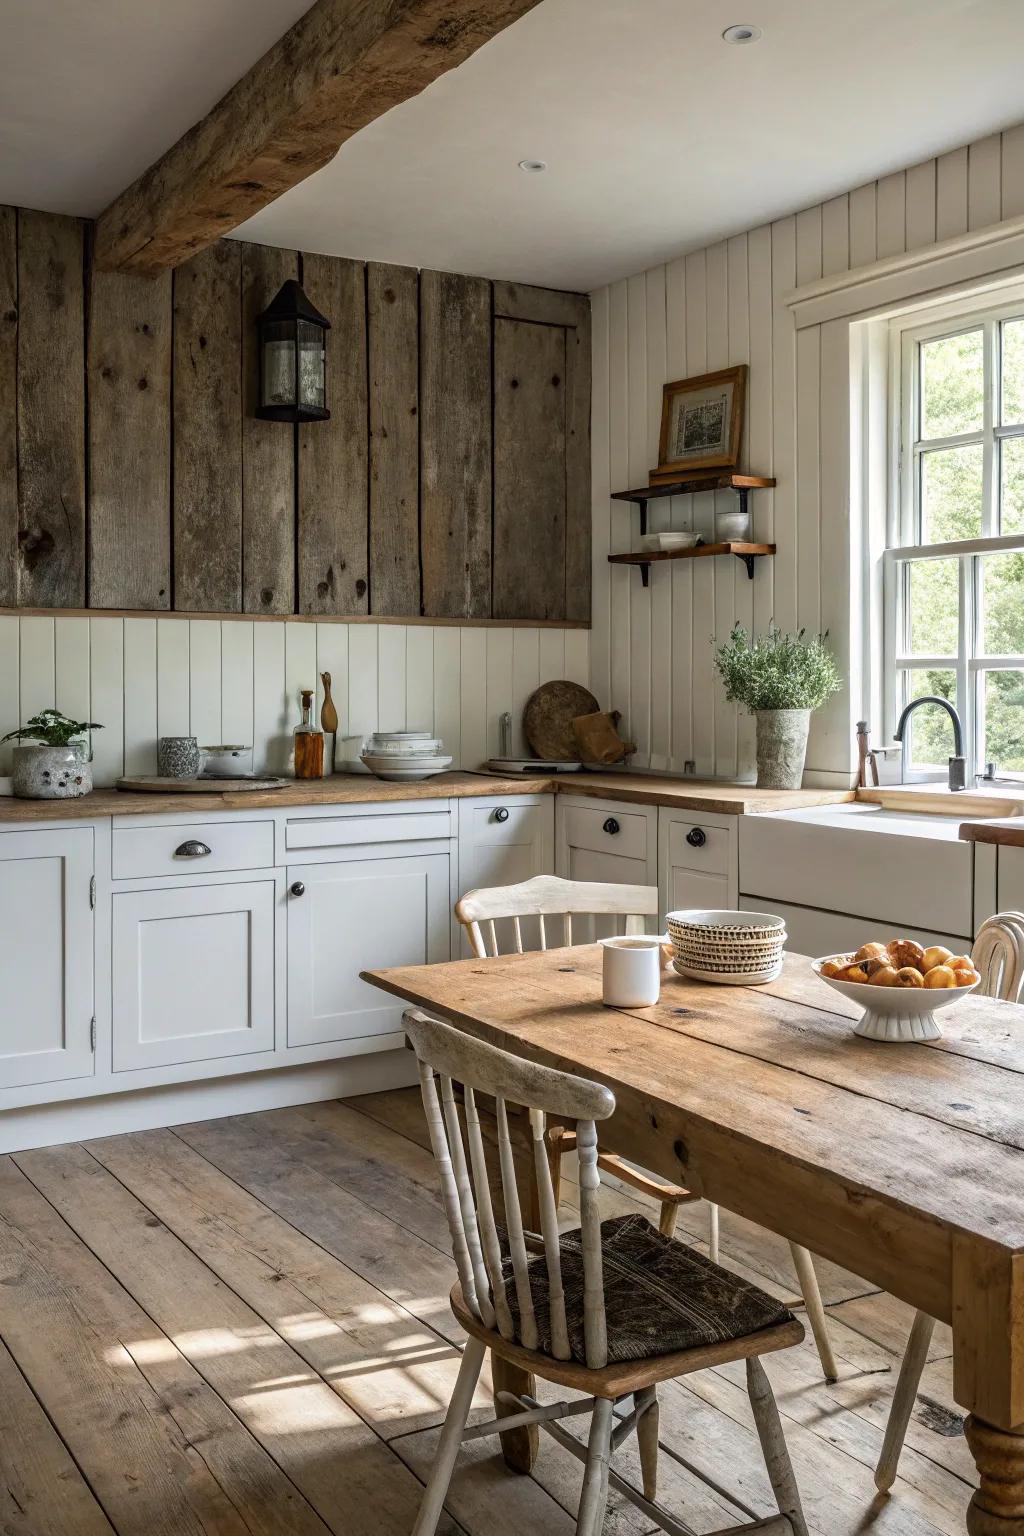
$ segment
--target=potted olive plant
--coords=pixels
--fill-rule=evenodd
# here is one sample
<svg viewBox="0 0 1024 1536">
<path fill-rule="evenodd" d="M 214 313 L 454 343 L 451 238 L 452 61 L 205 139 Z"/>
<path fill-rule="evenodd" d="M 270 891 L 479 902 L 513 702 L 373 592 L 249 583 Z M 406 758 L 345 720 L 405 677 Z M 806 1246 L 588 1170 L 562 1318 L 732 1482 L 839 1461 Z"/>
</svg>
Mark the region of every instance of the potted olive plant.
<svg viewBox="0 0 1024 1536">
<path fill-rule="evenodd" d="M 93 789 L 90 755 L 82 738 L 87 730 L 103 728 L 98 723 L 73 721 L 56 709 L 45 709 L 29 720 L 26 726 L 8 733 L 2 739 L 36 743 L 16 747 L 13 752 L 13 793 L 24 798 L 55 799 L 73 798 L 87 794 Z"/>
<path fill-rule="evenodd" d="M 756 719 L 757 786 L 762 788 L 795 789 L 801 786 L 811 713 L 841 688 L 841 679 L 837 664 L 826 644 L 827 635 L 785 634 L 772 622 L 766 637 L 749 636 L 743 626 L 735 625 L 726 644 L 716 649 L 716 666 L 724 684 L 727 698 L 744 706 Z"/>
</svg>

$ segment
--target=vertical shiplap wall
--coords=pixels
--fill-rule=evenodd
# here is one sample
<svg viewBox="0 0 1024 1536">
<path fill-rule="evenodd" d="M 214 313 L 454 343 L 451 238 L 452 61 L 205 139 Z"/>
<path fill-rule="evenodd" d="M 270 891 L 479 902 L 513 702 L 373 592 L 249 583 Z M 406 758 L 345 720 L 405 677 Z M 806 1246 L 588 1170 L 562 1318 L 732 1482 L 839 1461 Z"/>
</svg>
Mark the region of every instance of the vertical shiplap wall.
<svg viewBox="0 0 1024 1536">
<path fill-rule="evenodd" d="M 96 784 L 111 784 L 121 773 L 155 774 L 157 736 L 193 733 L 202 743 L 253 742 L 258 770 L 287 773 L 301 688 L 317 685 L 317 711 L 322 700 L 319 673 L 329 671 L 343 735 L 366 734 L 375 729 L 427 729 L 442 737 L 457 766 L 474 767 L 499 751 L 499 716 L 509 709 L 514 719 L 513 751 L 526 752 L 521 736 L 522 706 L 540 682 L 562 678 L 588 683 L 590 633 L 581 629 L 519 627 L 513 628 L 201 619 L 0 615 L 0 737 L 46 707 L 56 707 L 72 717 L 98 721 L 105 729 L 92 733 Z M 0 746 L 0 776 L 10 773 L 10 746 Z"/>
<path fill-rule="evenodd" d="M 724 700 L 713 670 L 712 636 L 725 638 L 735 619 L 762 632 L 773 617 L 783 629 L 828 627 L 845 671 L 850 661 L 848 330 L 840 321 L 796 333 L 784 299 L 796 286 L 1024 213 L 1024 129 L 1022 125 L 601 289 L 593 295 L 593 576 L 592 687 L 604 707 L 620 709 L 641 762 L 681 772 L 691 760 L 698 774 L 743 775 L 753 772 L 753 722 Z M 656 463 L 663 382 L 743 362 L 751 365 L 742 461 L 752 472 L 776 476 L 777 488 L 751 495 L 755 538 L 779 545 L 775 559 L 759 561 L 751 583 L 738 561 L 672 562 L 653 568 L 646 592 L 635 569 L 607 564 L 607 553 L 639 547 L 639 512 L 609 499 L 609 492 L 644 483 Z M 848 778 L 853 760 L 850 699 L 845 695 L 815 716 L 808 758 L 809 773 Z M 706 493 L 650 503 L 650 527 L 695 529 L 711 540 L 716 507 L 736 506 L 731 493 Z"/>
</svg>

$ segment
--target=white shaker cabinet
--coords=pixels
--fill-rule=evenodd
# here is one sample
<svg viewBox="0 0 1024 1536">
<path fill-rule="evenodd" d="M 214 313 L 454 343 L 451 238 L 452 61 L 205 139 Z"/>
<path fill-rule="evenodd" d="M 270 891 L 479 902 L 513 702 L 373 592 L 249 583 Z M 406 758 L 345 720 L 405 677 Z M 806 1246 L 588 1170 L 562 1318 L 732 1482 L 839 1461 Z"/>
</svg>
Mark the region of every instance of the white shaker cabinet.
<svg viewBox="0 0 1024 1536">
<path fill-rule="evenodd" d="M 394 856 L 289 865 L 287 872 L 288 1050 L 379 1036 L 395 1036 L 379 1042 L 381 1050 L 400 1043 L 402 1003 L 359 979 L 359 971 L 450 959 L 450 864 L 448 852 L 409 854 L 396 848 Z"/>
<path fill-rule="evenodd" d="M 187 884 L 176 881 L 115 890 L 112 899 L 112 968 L 113 1068 L 116 1073 L 273 1051 L 275 1035 L 275 992 L 279 964 L 275 934 L 275 912 L 282 883 L 281 873 L 269 870 L 257 876 L 226 876 Z"/>
<path fill-rule="evenodd" d="M 574 880 L 658 886 L 658 807 L 610 801 L 581 796 L 558 795 L 555 810 L 555 872 L 561 877 Z M 593 919 L 593 937 L 603 937 L 621 929 L 621 919 Z M 590 936 L 580 930 L 577 942 Z M 574 935 L 583 926 L 574 920 Z M 654 929 L 654 918 L 647 920 L 647 928 Z"/>
<path fill-rule="evenodd" d="M 94 871 L 94 834 L 90 827 L 0 832 L 0 1089 L 93 1075 L 94 1066 L 94 919 L 91 884 Z"/>
<path fill-rule="evenodd" d="M 554 867 L 554 796 L 548 795 L 460 800 L 458 810 L 458 896 L 477 888 L 517 884 L 543 874 L 550 874 Z M 467 956 L 472 952 L 461 925 L 454 923 L 453 954 Z M 536 922 L 524 922 L 521 926 L 524 948 L 540 947 Z M 515 948 L 511 922 L 498 923 L 499 946 L 502 950 Z"/>
<path fill-rule="evenodd" d="M 659 865 L 661 905 L 663 912 L 685 909 L 735 909 L 738 901 L 737 817 L 675 810 L 662 807 L 659 812 Z"/>
<path fill-rule="evenodd" d="M 1008 846 L 999 846 L 997 852 L 997 907 L 999 911 L 1024 911 L 1024 847 Z"/>
</svg>

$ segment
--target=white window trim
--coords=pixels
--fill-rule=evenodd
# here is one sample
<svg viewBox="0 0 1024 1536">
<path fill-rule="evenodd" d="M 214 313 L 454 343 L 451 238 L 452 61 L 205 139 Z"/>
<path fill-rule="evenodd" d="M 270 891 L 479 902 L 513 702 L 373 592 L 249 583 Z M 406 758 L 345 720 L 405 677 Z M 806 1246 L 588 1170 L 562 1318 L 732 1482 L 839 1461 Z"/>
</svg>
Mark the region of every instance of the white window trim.
<svg viewBox="0 0 1024 1536">
<path fill-rule="evenodd" d="M 998 507 L 999 446 L 1004 439 L 1024 437 L 1024 423 L 1004 427 L 999 424 L 998 336 L 1002 320 L 1024 317 L 1024 298 L 983 308 L 962 299 L 933 310 L 929 323 L 921 324 L 921 316 L 905 314 L 890 321 L 890 479 L 886 547 L 883 553 L 883 627 L 882 650 L 883 708 L 887 729 L 891 735 L 906 700 L 908 671 L 944 668 L 956 672 L 956 700 L 963 726 L 968 779 L 983 770 L 985 750 L 984 694 L 978 675 L 995 670 L 1024 670 L 1024 656 L 992 656 L 976 651 L 979 555 L 1024 549 L 1024 534 L 1002 535 L 995 532 Z M 918 348 L 922 342 L 977 329 L 985 333 L 985 373 L 982 429 L 945 438 L 917 440 L 919 387 Z M 924 452 L 948 446 L 966 446 L 977 443 L 983 447 L 982 537 L 927 545 L 920 543 L 919 475 L 915 464 Z M 959 562 L 959 614 L 957 655 L 928 657 L 908 654 L 902 644 L 902 592 L 909 560 L 956 558 Z M 918 769 L 907 776 L 920 779 L 939 778 L 943 775 Z"/>
</svg>

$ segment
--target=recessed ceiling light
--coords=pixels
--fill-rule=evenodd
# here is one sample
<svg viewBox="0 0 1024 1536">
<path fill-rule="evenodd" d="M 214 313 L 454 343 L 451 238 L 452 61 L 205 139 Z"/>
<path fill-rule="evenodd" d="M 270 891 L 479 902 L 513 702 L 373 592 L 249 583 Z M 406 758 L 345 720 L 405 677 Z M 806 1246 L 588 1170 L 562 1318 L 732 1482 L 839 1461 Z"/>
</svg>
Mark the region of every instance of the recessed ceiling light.
<svg viewBox="0 0 1024 1536">
<path fill-rule="evenodd" d="M 519 169 L 525 172 L 532 173 L 538 173 L 546 171 L 548 165 L 545 161 L 537 159 L 525 159 L 518 162 Z"/>
<path fill-rule="evenodd" d="M 762 36 L 761 29 L 751 24 L 735 24 L 730 26 L 723 32 L 722 36 L 725 41 L 732 44 L 747 44 L 757 42 Z"/>
</svg>

